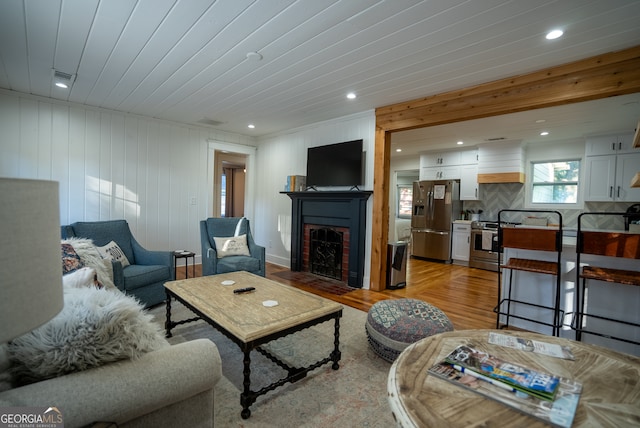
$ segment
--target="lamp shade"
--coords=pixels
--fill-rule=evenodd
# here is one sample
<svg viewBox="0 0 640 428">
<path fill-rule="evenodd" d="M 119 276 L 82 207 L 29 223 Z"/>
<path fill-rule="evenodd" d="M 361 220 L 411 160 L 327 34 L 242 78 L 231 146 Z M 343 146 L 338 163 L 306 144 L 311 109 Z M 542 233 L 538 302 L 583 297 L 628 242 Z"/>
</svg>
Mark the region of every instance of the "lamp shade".
<svg viewBox="0 0 640 428">
<path fill-rule="evenodd" d="M 63 297 L 58 188 L 58 182 L 7 178 L 0 178 L 0 343 L 4 343 L 34 329 L 47 322 L 63 309 Z"/>
</svg>

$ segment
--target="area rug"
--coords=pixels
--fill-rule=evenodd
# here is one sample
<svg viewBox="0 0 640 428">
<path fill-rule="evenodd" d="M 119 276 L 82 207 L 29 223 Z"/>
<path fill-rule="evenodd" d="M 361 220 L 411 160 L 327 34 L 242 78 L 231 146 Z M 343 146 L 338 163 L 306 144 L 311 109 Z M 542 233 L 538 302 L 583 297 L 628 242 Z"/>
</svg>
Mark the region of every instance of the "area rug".
<svg viewBox="0 0 640 428">
<path fill-rule="evenodd" d="M 242 355 L 238 346 L 204 322 L 200 321 L 176 327 L 169 341 L 173 344 L 198 338 L 207 338 L 215 342 L 221 355 L 223 377 L 215 388 L 215 427 L 337 427 L 387 427 L 395 425 L 387 399 L 386 384 L 390 364 L 375 355 L 368 345 L 365 330 L 367 313 L 345 306 L 340 323 L 340 350 L 342 354 L 339 370 L 334 371 L 329 364 L 320 367 L 309 373 L 303 380 L 277 388 L 262 396 L 251 407 L 251 417 L 246 420 L 241 419 L 240 393 L 242 386 Z M 268 349 L 289 363 L 296 364 L 327 357 L 333 347 L 333 320 L 310 328 L 270 343 Z M 252 389 L 256 390 L 260 386 L 282 377 L 284 372 L 257 352 L 252 352 Z M 190 311 L 177 302 L 172 307 L 172 318 L 176 320 L 192 317 Z M 165 307 L 161 305 L 150 310 L 157 322 L 163 325 L 165 318 Z"/>
<path fill-rule="evenodd" d="M 288 285 L 296 286 L 295 283 L 299 283 L 317 290 L 337 295 L 342 295 L 354 290 L 354 289 L 336 280 L 333 280 L 329 278 L 325 278 L 306 272 L 297 272 L 286 270 L 283 271 L 275 272 L 272 275 L 284 280 L 294 282 Z"/>
</svg>

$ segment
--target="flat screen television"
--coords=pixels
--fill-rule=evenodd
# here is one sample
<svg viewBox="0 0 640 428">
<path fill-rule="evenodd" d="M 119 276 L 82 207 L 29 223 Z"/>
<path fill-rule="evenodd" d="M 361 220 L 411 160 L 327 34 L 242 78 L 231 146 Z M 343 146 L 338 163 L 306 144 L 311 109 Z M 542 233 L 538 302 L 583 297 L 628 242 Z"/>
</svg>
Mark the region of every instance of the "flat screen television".
<svg viewBox="0 0 640 428">
<path fill-rule="evenodd" d="M 363 185 L 364 181 L 364 164 L 363 139 L 315 147 L 308 148 L 306 179 L 307 188 L 348 186 L 355 187 Z"/>
</svg>

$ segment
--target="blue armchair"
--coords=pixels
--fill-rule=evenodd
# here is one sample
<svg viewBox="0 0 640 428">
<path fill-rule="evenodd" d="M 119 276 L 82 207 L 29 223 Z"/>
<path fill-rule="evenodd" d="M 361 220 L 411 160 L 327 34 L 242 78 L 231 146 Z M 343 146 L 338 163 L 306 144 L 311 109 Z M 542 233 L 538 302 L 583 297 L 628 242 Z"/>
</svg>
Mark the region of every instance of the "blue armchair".
<svg viewBox="0 0 640 428">
<path fill-rule="evenodd" d="M 137 298 L 147 307 L 163 302 L 166 298 L 164 283 L 175 279 L 174 265 L 171 251 L 149 251 L 141 246 L 132 235 L 128 223 L 124 220 L 110 220 L 112 221 L 78 222 L 60 227 L 62 238 L 84 238 L 91 239 L 96 246 L 103 246 L 112 241 L 116 242 L 122 250 L 131 265 L 125 267 L 118 261 L 112 261 L 114 283 L 118 289 Z"/>
<path fill-rule="evenodd" d="M 200 226 L 202 253 L 202 270 L 203 276 L 218 274 L 237 271 L 245 271 L 265 277 L 265 248 L 256 244 L 251 233 L 249 220 L 245 218 L 240 218 L 232 217 L 230 218 L 209 218 L 200 222 Z M 247 245 L 250 255 L 231 255 L 219 258 L 219 250 L 216 247 L 215 238 L 234 237 L 232 236 L 246 235 Z"/>
</svg>

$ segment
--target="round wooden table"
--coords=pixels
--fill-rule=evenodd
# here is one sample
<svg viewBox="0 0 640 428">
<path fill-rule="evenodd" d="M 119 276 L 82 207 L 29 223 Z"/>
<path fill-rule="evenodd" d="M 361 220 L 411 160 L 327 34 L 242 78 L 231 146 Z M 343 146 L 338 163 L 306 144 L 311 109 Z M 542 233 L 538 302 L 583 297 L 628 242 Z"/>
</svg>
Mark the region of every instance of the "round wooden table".
<svg viewBox="0 0 640 428">
<path fill-rule="evenodd" d="M 419 341 L 405 349 L 391 367 L 388 382 L 389 403 L 398 425 L 404 427 L 468 427 L 472 426 L 497 427 L 547 427 L 542 421 L 526 415 L 503 404 L 429 374 L 428 369 L 445 357 L 459 345 L 464 344 L 495 355 L 499 355 L 505 360 L 578 381 L 584 384 L 573 426 L 627 427 L 640 426 L 640 358 L 620 353 L 601 347 L 565 339 L 528 332 L 500 330 L 463 330 L 438 334 Z M 493 332 L 567 346 L 571 349 L 576 360 L 567 360 L 490 344 L 488 340 L 489 332 Z"/>
</svg>

